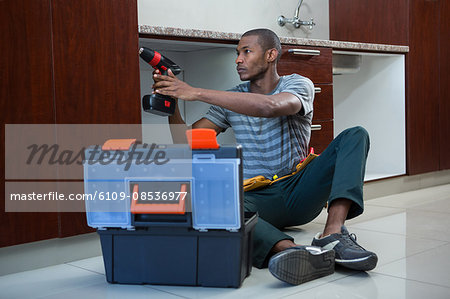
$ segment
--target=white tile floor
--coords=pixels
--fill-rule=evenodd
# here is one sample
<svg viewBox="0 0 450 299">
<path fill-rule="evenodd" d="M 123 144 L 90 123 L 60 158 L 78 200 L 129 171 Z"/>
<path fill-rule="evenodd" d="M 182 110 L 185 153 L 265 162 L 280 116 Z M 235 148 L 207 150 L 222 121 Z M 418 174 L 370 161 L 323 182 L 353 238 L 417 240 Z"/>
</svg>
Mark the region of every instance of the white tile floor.
<svg viewBox="0 0 450 299">
<path fill-rule="evenodd" d="M 360 244 L 376 252 L 379 257 L 379 264 L 375 270 L 365 273 L 350 271 L 339 269 L 332 275 L 297 286 L 290 286 L 273 278 L 267 269 L 261 270 L 253 268 L 251 276 L 246 279 L 241 288 L 235 289 L 142 285 L 112 285 L 105 281 L 102 257 L 97 257 L 21 273 L 0 276 L 0 298 L 142 298 L 265 298 L 428 298 L 450 298 L 450 197 L 450 184 L 374 199 L 367 201 L 365 214 L 347 223 L 349 230 L 357 234 Z M 294 227 L 287 230 L 300 243 L 309 243 L 316 232 L 320 231 L 326 218 L 323 212 L 313 223 L 299 227 Z"/>
</svg>

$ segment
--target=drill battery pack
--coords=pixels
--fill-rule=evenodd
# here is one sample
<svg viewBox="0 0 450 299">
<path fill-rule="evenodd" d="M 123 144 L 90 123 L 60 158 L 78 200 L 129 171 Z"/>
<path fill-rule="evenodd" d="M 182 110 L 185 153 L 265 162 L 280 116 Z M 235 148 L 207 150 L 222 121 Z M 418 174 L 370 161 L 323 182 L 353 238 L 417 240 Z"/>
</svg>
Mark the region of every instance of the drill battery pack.
<svg viewBox="0 0 450 299">
<path fill-rule="evenodd" d="M 145 112 L 151 113 L 162 116 L 169 116 L 175 113 L 176 104 L 176 100 L 170 97 L 163 96 L 159 94 L 153 94 L 149 95 L 145 95 L 142 99 L 142 107 Z"/>
</svg>

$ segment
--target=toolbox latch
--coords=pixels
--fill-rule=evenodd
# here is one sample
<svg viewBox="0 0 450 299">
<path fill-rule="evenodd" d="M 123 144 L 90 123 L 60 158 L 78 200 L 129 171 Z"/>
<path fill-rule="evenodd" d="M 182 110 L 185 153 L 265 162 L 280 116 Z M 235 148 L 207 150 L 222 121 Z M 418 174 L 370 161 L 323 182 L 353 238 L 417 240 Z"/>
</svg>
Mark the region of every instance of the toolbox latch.
<svg viewBox="0 0 450 299">
<path fill-rule="evenodd" d="M 187 139 L 191 149 L 217 149 L 219 148 L 219 144 L 217 142 L 216 135 L 216 131 L 212 129 L 194 129 L 190 130 L 187 130 L 186 133 Z"/>
</svg>

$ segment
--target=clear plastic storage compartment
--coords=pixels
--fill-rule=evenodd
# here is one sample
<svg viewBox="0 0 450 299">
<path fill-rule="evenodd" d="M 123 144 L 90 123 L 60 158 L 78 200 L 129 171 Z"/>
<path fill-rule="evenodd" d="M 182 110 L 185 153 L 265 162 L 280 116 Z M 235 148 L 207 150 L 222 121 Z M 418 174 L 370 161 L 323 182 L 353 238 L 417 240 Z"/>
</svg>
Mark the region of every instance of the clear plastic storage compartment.
<svg viewBox="0 0 450 299">
<path fill-rule="evenodd" d="M 200 230 L 209 229 L 219 229 L 236 230 L 240 228 L 241 224 L 240 214 L 239 187 L 239 159 L 216 159 L 211 156 L 194 156 L 192 170 L 194 180 L 194 184 L 192 200 L 192 207 L 193 227 Z"/>
<path fill-rule="evenodd" d="M 130 165 L 113 163 L 107 164 L 94 163 L 94 164 L 84 163 L 84 180 L 85 194 L 89 194 L 89 200 L 85 201 L 88 225 L 95 228 L 117 227 L 124 228 L 132 228 L 130 210 L 132 195 L 130 181 L 155 181 L 167 179 L 172 180 L 176 179 L 183 180 L 190 180 L 192 177 L 192 161 L 189 159 L 174 159 L 165 164 L 160 165 L 150 164 L 136 164 L 134 160 Z"/>
</svg>

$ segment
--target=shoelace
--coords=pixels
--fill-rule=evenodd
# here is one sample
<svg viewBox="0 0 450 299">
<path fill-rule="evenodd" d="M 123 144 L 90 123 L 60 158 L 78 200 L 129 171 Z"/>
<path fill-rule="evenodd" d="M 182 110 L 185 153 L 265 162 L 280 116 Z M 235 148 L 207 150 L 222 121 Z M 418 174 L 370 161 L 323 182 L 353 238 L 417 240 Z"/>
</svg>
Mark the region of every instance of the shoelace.
<svg viewBox="0 0 450 299">
<path fill-rule="evenodd" d="M 365 250 L 365 249 L 356 242 L 357 240 L 357 238 L 355 234 L 353 233 L 349 233 L 351 234 L 345 233 L 347 234 L 342 234 L 342 238 L 348 246 L 353 248 Z"/>
</svg>

